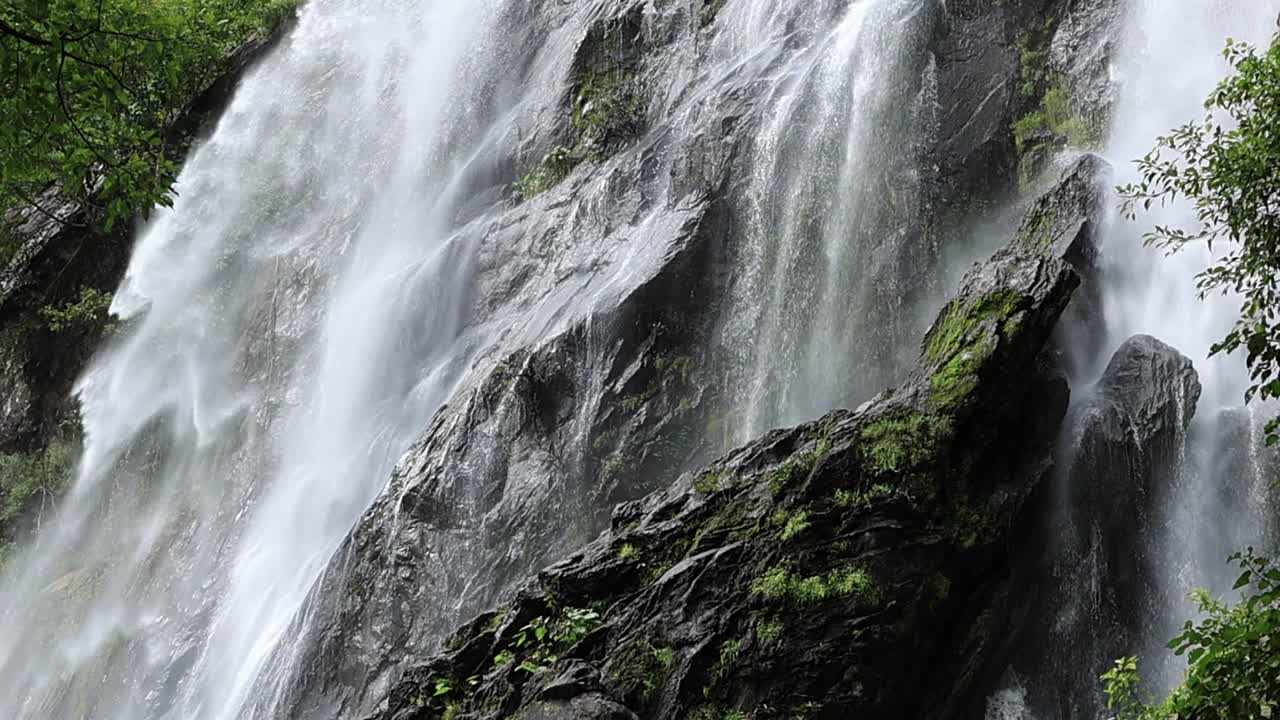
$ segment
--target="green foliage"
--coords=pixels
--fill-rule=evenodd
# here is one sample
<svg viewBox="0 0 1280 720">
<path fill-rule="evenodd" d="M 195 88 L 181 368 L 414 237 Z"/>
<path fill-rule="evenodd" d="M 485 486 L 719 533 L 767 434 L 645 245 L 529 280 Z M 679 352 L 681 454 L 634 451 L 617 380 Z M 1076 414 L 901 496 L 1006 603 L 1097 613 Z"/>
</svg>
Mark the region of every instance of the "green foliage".
<svg viewBox="0 0 1280 720">
<path fill-rule="evenodd" d="M 579 161 L 569 148 L 559 145 L 552 148 L 543 159 L 516 182 L 514 188 L 517 195 L 521 200 L 527 200 L 546 191 L 558 184 L 569 174 Z"/>
<path fill-rule="evenodd" d="M 767 645 L 771 645 L 781 638 L 784 627 L 780 622 L 771 622 L 762 623 L 756 627 L 756 636 L 760 643 Z"/>
<path fill-rule="evenodd" d="M 623 560 L 627 560 L 635 558 L 637 555 L 637 551 L 634 545 L 630 543 L 625 543 L 620 548 L 618 552 L 618 557 Z"/>
<path fill-rule="evenodd" d="M 1186 622 L 1181 633 L 1168 644 L 1171 650 L 1188 660 L 1187 678 L 1162 702 L 1156 703 L 1142 693 L 1136 657 L 1122 658 L 1102 677 L 1108 697 L 1108 705 L 1117 720 L 1250 720 L 1270 718 L 1280 713 L 1280 596 L 1280 567 L 1250 550 L 1232 557 L 1243 569 L 1234 589 L 1245 591 L 1241 602 L 1232 607 L 1202 591 L 1192 594 L 1205 617 L 1198 623 Z"/>
<path fill-rule="evenodd" d="M 820 576 L 798 577 L 782 567 L 771 568 L 763 575 L 752 580 L 751 593 L 771 600 L 797 606 L 811 605 L 831 598 L 850 597 L 870 605 L 878 604 L 880 597 L 879 590 L 870 574 L 863 568 L 854 566 L 835 570 Z"/>
<path fill-rule="evenodd" d="M 108 310 L 112 299 L 112 295 L 90 287 L 81 288 L 80 296 L 75 300 L 60 306 L 47 306 L 41 309 L 40 313 L 50 331 L 61 333 L 92 333 L 109 332 L 112 326 L 109 320 Z"/>
<path fill-rule="evenodd" d="M 1263 52 L 1243 43 L 1229 43 L 1224 53 L 1235 72 L 1217 86 L 1205 103 L 1206 119 L 1189 123 L 1156 140 L 1156 147 L 1138 162 L 1141 181 L 1121 188 L 1127 216 L 1135 218 L 1139 207 L 1145 210 L 1184 197 L 1194 205 L 1197 217 L 1193 228 L 1157 226 L 1145 236 L 1146 243 L 1172 252 L 1200 241 L 1215 249 L 1216 261 L 1197 278 L 1198 295 L 1233 292 L 1243 297 L 1240 316 L 1231 331 L 1212 347 L 1212 354 L 1246 351 L 1252 381 L 1245 398 L 1280 399 L 1280 283 L 1280 225 L 1276 221 L 1275 198 L 1280 189 L 1280 36 Z M 1267 423 L 1267 443 L 1280 440 L 1280 418 Z"/>
<path fill-rule="evenodd" d="M 787 541 L 799 536 L 811 525 L 808 519 L 808 513 L 804 511 L 800 511 L 790 516 L 786 521 L 781 534 L 781 540 Z"/>
<path fill-rule="evenodd" d="M 61 494 L 72 475 L 77 454 L 70 444 L 55 441 L 42 452 L 27 454 L 0 454 L 0 530 L 11 527 L 34 508 L 46 507 Z"/>
<path fill-rule="evenodd" d="M 856 492 L 845 489 L 838 490 L 833 494 L 832 503 L 840 508 L 864 509 L 868 507 L 877 499 L 891 496 L 896 493 L 894 487 L 884 483 L 874 483 L 869 488 Z"/>
<path fill-rule="evenodd" d="M 1044 28 L 1035 28 L 1033 32 L 1026 32 L 1019 36 L 1018 42 L 1020 81 L 1019 88 L 1022 95 L 1027 98 L 1033 98 L 1048 81 L 1049 71 L 1048 61 L 1049 51 L 1046 45 L 1052 35 Z"/>
<path fill-rule="evenodd" d="M 508 644 L 494 656 L 493 663 L 496 668 L 504 667 L 515 662 L 519 670 L 529 673 L 540 672 L 556 662 L 561 654 L 570 649 L 601 623 L 600 611 L 589 608 L 569 608 L 562 609 L 553 616 L 538 616 L 517 630 Z"/>
<path fill-rule="evenodd" d="M 719 649 L 717 662 L 712 667 L 710 673 L 710 683 L 704 690 L 704 694 L 710 695 L 709 690 L 730 675 L 737 663 L 741 649 L 742 644 L 740 640 L 734 639 L 722 643 Z"/>
<path fill-rule="evenodd" d="M 813 447 L 793 454 L 785 461 L 774 468 L 768 475 L 768 482 L 771 493 L 776 496 L 781 495 L 786 488 L 807 477 L 819 460 L 831 451 L 833 426 L 823 421 L 818 427 L 812 439 Z"/>
<path fill-rule="evenodd" d="M 1028 150 L 1036 138 L 1046 133 L 1065 139 L 1073 146 L 1084 147 L 1096 145 L 1100 139 L 1097 130 L 1079 116 L 1074 109 L 1072 95 L 1069 84 L 1063 79 L 1059 78 L 1052 83 L 1042 97 L 1038 108 L 1015 122 L 1013 127 L 1015 142 L 1020 152 Z"/>
<path fill-rule="evenodd" d="M 939 443 L 949 430 L 949 422 L 944 418 L 932 414 L 910 413 L 905 415 L 889 417 L 872 422 L 861 430 L 864 451 L 872 472 L 883 474 L 899 474 L 919 467 L 931 461 L 937 453 Z M 851 504 L 855 498 L 847 497 Z"/>
<path fill-rule="evenodd" d="M 93 209 L 106 227 L 158 205 L 170 205 L 177 165 L 166 151 L 166 133 L 178 111 L 224 70 L 230 49 L 279 20 L 294 4 L 294 0 L 20 0 L 0 4 L 0 114 L 6 121 L 0 124 L 0 208 L 28 202 L 52 182 L 82 201 L 96 200 Z"/>
<path fill-rule="evenodd" d="M 633 71 L 618 65 L 611 67 L 589 67 L 581 78 L 574 101 L 572 121 L 578 137 L 576 151 L 585 158 L 600 159 L 611 145 L 633 135 L 638 129 L 643 119 L 643 97 L 640 92 L 640 81 Z"/>
</svg>

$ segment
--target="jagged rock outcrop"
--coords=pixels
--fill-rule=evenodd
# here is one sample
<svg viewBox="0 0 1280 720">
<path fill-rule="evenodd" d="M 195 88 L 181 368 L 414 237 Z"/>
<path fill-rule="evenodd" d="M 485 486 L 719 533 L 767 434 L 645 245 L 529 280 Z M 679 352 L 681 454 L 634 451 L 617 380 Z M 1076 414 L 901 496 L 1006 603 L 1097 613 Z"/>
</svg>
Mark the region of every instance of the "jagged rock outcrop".
<svg viewBox="0 0 1280 720">
<path fill-rule="evenodd" d="M 609 531 L 581 551 L 539 575 L 508 603 L 473 620 L 451 638 L 445 652 L 408 671 L 375 718 L 385 720 L 437 717 L 595 718 L 772 717 L 971 717 L 981 690 L 1027 619 L 1011 579 L 1040 482 L 1049 470 L 1052 445 L 1066 408 L 1066 383 L 1037 369 L 1037 358 L 1079 281 L 1061 249 L 1088 239 L 1021 232 L 1007 248 L 970 272 L 957 296 L 943 309 L 925 339 L 917 370 L 906 383 L 851 412 L 838 411 L 814 423 L 769 434 L 650 497 L 617 508 Z M 1070 209 L 1052 194 L 1039 203 Z"/>
<path fill-rule="evenodd" d="M 1062 678 L 1062 682 L 1034 687 L 1033 705 L 1056 717 L 1085 717 L 1101 712 L 1101 687 L 1072 681 L 1103 673 L 1114 658 L 1133 653 L 1146 623 L 1156 616 L 1154 584 L 1158 571 L 1150 554 L 1158 527 L 1156 498 L 1170 491 L 1185 470 L 1184 450 L 1187 432 L 1201 394 L 1198 376 L 1189 358 L 1151 336 L 1138 335 L 1121 344 L 1090 394 L 1073 410 L 1061 452 L 1061 464 L 1046 545 L 1056 551 L 1042 591 L 1043 607 L 1036 612 L 1047 620 L 1031 641 L 1020 676 Z M 1092 636 L 1083 639 L 1078 632 L 1087 625 Z M 1054 653 L 1043 653 L 1044 647 L 1058 648 Z M 1080 674 L 1081 667 L 1097 670 Z"/>
<path fill-rule="evenodd" d="M 615 503 L 640 497 L 725 448 L 736 387 L 725 360 L 741 352 L 724 311 L 745 264 L 744 224 L 761 200 L 745 197 L 768 101 L 756 64 L 708 77 L 690 76 L 689 68 L 713 64 L 726 47 L 711 21 L 720 4 L 709 1 L 695 24 L 686 4 L 619 2 L 511 7 L 523 23 L 548 27 L 537 68 L 513 49 L 511 65 L 532 85 L 562 82 L 568 89 L 555 106 L 522 106 L 515 120 L 513 156 L 475 162 L 476 175 L 457 184 L 487 190 L 470 194 L 459 216 L 485 218 L 493 169 L 516 175 L 514 206 L 462 234 L 482 248 L 474 293 L 480 307 L 467 322 L 465 344 L 480 347 L 465 377 L 330 564 L 299 630 L 303 671 L 280 712 L 341 712 L 364 705 L 396 677 L 405 652 L 428 652 L 457 621 L 491 605 L 525 577 L 601 532 Z M 894 9 L 896 22 L 922 27 L 901 49 L 905 78 L 892 84 L 887 122 L 901 135 L 902 107 L 909 105 L 914 136 L 910 149 L 871 142 L 874 167 L 888 168 L 877 202 L 850 212 L 869 247 L 856 264 L 867 280 L 848 304 L 859 312 L 834 314 L 840 322 L 868 324 L 845 332 L 852 353 L 872 354 L 841 403 L 856 404 L 906 373 L 896 360 L 924 328 L 914 303 L 938 295 L 940 248 L 958 242 L 970 220 L 1012 189 L 1016 155 L 1010 128 L 1024 104 L 1017 94 L 1017 37 L 1032 19 L 1062 12 L 1054 1 L 1024 5 L 963 2 Z M 796 35 L 775 50 L 774 67 L 809 40 L 802 14 L 836 12 L 821 4 L 794 8 Z M 588 69 L 602 64 L 617 81 L 603 98 Z M 602 298 L 586 311 L 566 304 L 572 293 Z M 586 123 L 586 106 L 622 110 Z M 812 240 L 806 227 L 788 242 L 802 247 Z M 805 179 L 816 169 L 794 169 Z"/>
</svg>

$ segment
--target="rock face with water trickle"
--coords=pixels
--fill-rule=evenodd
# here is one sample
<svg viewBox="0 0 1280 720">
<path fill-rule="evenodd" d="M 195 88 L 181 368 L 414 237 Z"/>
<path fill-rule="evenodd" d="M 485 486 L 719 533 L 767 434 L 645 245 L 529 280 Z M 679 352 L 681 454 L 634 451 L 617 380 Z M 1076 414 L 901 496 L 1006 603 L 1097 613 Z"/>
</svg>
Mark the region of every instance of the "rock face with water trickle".
<svg viewBox="0 0 1280 720">
<path fill-rule="evenodd" d="M 382 720 L 442 717 L 509 718 L 723 718 L 751 709 L 760 717 L 973 718 L 980 693 L 1029 619 L 1014 580 L 1042 481 L 1051 467 L 1052 445 L 1066 408 L 1067 385 L 1037 364 L 1039 356 L 1079 281 L 1056 235 L 1038 239 L 1023 232 L 1006 248 L 970 272 L 957 295 L 944 307 L 924 340 L 917 368 L 907 382 L 852 411 L 839 411 L 797 428 L 775 431 L 676 481 L 672 487 L 618 508 L 605 534 L 524 586 L 512 600 L 468 623 L 451 637 L 444 652 L 408 670 L 374 718 Z"/>
<path fill-rule="evenodd" d="M 1063 494 L 1050 514 L 1047 546 L 1058 549 L 1056 565 L 1046 569 L 1047 585 L 1039 615 L 1050 619 L 1032 637 L 1025 676 L 1063 678 L 1063 682 L 1033 688 L 1033 704 L 1056 717 L 1082 717 L 1102 713 L 1097 685 L 1081 686 L 1073 667 L 1107 668 L 1113 659 L 1133 652 L 1143 634 L 1144 622 L 1158 615 L 1154 583 L 1160 572 L 1151 553 L 1159 544 L 1160 518 L 1155 515 L 1161 497 L 1171 494 L 1186 470 L 1183 454 L 1188 430 L 1202 389 L 1191 360 L 1153 336 L 1137 335 L 1122 343 L 1088 398 L 1071 413 L 1066 444 L 1061 450 L 1065 464 L 1057 485 Z M 1094 634 L 1087 641 L 1075 633 L 1086 616 Z M 1055 653 L 1044 653 L 1043 647 L 1059 648 Z"/>
</svg>

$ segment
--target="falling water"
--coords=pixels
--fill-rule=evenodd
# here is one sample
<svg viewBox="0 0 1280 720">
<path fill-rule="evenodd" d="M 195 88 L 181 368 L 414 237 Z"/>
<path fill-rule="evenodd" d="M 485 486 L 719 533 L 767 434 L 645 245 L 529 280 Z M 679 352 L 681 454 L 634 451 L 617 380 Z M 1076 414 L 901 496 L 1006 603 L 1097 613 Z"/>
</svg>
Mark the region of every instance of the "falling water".
<svg viewBox="0 0 1280 720">
<path fill-rule="evenodd" d="M 899 378 L 914 354 L 908 328 L 912 295 L 929 287 L 929 267 L 935 255 L 910 219 L 920 215 L 922 196 L 918 173 L 919 153 L 936 121 L 932 63 L 926 42 L 938 5 L 914 0 L 868 0 L 850 3 L 834 23 L 816 24 L 829 30 L 787 68 L 790 74 L 777 90 L 751 156 L 741 280 L 735 288 L 727 344 L 736 349 L 742 391 L 733 439 L 740 442 L 773 427 L 800 422 L 841 406 L 855 405 Z M 806 14 L 821 18 L 831 13 L 825 2 L 802 6 Z"/>
<path fill-rule="evenodd" d="M 452 342 L 465 318 L 470 250 L 448 234 L 459 190 L 450 184 L 474 157 L 505 91 L 492 68 L 476 68 L 476 56 L 503 60 L 487 31 L 495 3 L 315 0 L 302 13 L 296 28 L 257 70 L 249 73 L 211 138 L 194 153 L 180 176 L 176 207 L 160 213 L 143 231 L 113 309 L 128 328 L 94 363 L 79 384 L 86 435 L 84 459 L 61 516 L 0 584 L 0 716 L 8 718 L 237 718 L 253 679 L 336 546 L 385 481 L 396 458 L 446 396 L 460 369 Z"/>
<path fill-rule="evenodd" d="M 1117 346 L 1136 333 L 1154 335 L 1193 360 L 1203 389 L 1190 430 L 1177 438 L 1175 456 L 1161 477 L 1152 478 L 1153 492 L 1142 517 L 1130 521 L 1143 528 L 1134 563 L 1149 567 L 1154 580 L 1134 602 L 1143 608 L 1139 628 L 1126 628 L 1137 644 L 1114 653 L 1136 654 L 1155 691 L 1165 692 L 1181 679 L 1186 663 L 1168 652 L 1164 644 L 1195 611 L 1186 595 L 1199 586 L 1221 594 L 1230 589 L 1226 556 L 1268 537 L 1268 498 L 1258 416 L 1267 409 L 1240 408 L 1248 378 L 1242 357 L 1210 356 L 1210 346 L 1226 334 L 1239 312 L 1238 298 L 1218 296 L 1198 300 L 1194 280 L 1214 259 L 1208 247 L 1192 246 L 1171 256 L 1143 245 L 1143 232 L 1156 224 L 1194 228 L 1195 210 L 1182 201 L 1139 214 L 1138 223 L 1112 217 L 1102 233 L 1101 283 L 1106 336 L 1098 355 L 1075 360 L 1075 404 L 1087 405 L 1091 389 Z M 1139 180 L 1134 161 L 1152 149 L 1156 137 L 1204 116 L 1203 100 L 1230 69 L 1221 54 L 1228 37 L 1266 46 L 1274 32 L 1280 1 L 1235 2 L 1227 0 L 1130 0 L 1110 72 L 1118 93 L 1105 154 L 1115 162 L 1117 184 Z M 1102 716 L 1100 675 L 1113 659 L 1103 592 L 1117 581 L 1097 557 L 1066 557 L 1070 587 L 1063 587 L 1056 617 L 1044 618 L 1054 634 L 1075 648 L 1053 650 L 1085 667 L 1063 667 L 1050 659 L 1045 677 L 1035 678 L 1040 689 L 1058 695 L 1057 708 L 1038 708 L 1036 717 L 1089 720 Z M 987 717 L 1032 718 L 1030 709 L 1010 710 L 1010 689 L 990 699 Z M 1078 513 L 1071 522 L 1092 524 L 1080 531 L 1093 537 L 1086 545 L 1096 549 L 1117 540 L 1100 536 L 1095 521 Z M 1067 440 L 1066 453 L 1084 452 Z M 1107 482 L 1101 479 L 1078 478 L 1075 482 Z"/>
<path fill-rule="evenodd" d="M 1187 593 L 1198 586 L 1225 595 L 1234 576 L 1225 560 L 1230 553 L 1262 542 L 1268 534 L 1264 476 L 1257 462 L 1239 462 L 1239 457 L 1256 458 L 1261 438 L 1255 419 L 1264 408 L 1239 409 L 1248 379 L 1242 356 L 1210 356 L 1210 346 L 1225 336 L 1239 312 L 1238 298 L 1215 296 L 1201 302 L 1195 295 L 1195 276 L 1214 260 L 1209 247 L 1194 246 L 1168 257 L 1139 243 L 1140 231 L 1154 224 L 1196 228 L 1194 209 L 1183 201 L 1140 216 L 1138 223 L 1116 222 L 1105 241 L 1104 270 L 1108 329 L 1113 347 L 1130 334 L 1146 331 L 1169 343 L 1194 360 L 1204 390 L 1186 446 L 1185 459 L 1173 477 L 1165 478 L 1154 512 L 1160 529 L 1152 555 L 1158 571 L 1155 604 L 1159 611 L 1148 630 L 1147 646 L 1132 649 L 1144 653 L 1160 687 L 1170 687 L 1180 679 L 1184 665 L 1163 648 L 1185 619 L 1196 615 Z M 1280 1 L 1183 0 L 1174 12 L 1166 1 L 1144 0 L 1133 3 L 1128 45 L 1116 61 L 1121 91 L 1107 153 L 1119 162 L 1140 157 L 1153 147 L 1154 138 L 1181 124 L 1204 117 L 1203 101 L 1229 69 L 1221 54 L 1228 37 L 1265 47 L 1275 31 Z M 1118 182 L 1136 181 L 1138 169 L 1127 161 L 1119 169 Z"/>
<path fill-rule="evenodd" d="M 223 719 L 278 716 L 274 694 L 286 692 L 294 672 L 293 643 L 315 629 L 297 619 L 327 562 L 385 484 L 399 457 L 480 362 L 551 335 L 644 278 L 664 252 L 659 239 L 682 221 L 666 170 L 653 171 L 632 224 L 601 231 L 600 243 L 561 244 L 552 263 L 538 244 L 490 247 L 530 211 L 510 208 L 505 190 L 530 141 L 521 128 L 544 126 L 559 109 L 575 44 L 601 9 L 519 1 L 311 0 L 288 36 L 244 80 L 211 137 L 191 155 L 178 181 L 178 202 L 144 227 L 113 307 L 125 327 L 79 382 L 87 443 L 77 479 L 55 522 L 8 569 L 0 585 L 0 717 L 13 718 Z M 855 326 L 878 327 L 890 315 L 897 288 L 872 281 L 901 276 L 917 238 L 875 235 L 888 219 L 914 213 L 914 165 L 885 163 L 891 141 L 917 137 L 901 130 L 901 107 L 929 108 L 930 62 L 922 42 L 942 4 L 899 0 L 796 2 L 728 0 L 717 17 L 708 72 L 655 68 L 653 105 L 697 131 L 722 93 L 763 92 L 764 129 L 750 151 L 754 174 L 741 202 L 750 210 L 740 317 L 727 322 L 723 346 L 749 348 L 737 364 L 765 405 L 743 407 L 743 431 L 812 414 L 842 401 L 834 391 L 879 363 L 878 384 L 894 370 L 888 333 L 850 345 Z M 609 201 L 614 185 L 575 185 L 565 238 Z M 652 23 L 700 17 L 701 2 L 646 9 Z M 857 294 L 880 297 L 874 311 L 859 312 Z M 909 121 L 924 136 L 930 121 L 923 109 Z M 650 142 L 615 164 L 639 163 Z"/>
</svg>

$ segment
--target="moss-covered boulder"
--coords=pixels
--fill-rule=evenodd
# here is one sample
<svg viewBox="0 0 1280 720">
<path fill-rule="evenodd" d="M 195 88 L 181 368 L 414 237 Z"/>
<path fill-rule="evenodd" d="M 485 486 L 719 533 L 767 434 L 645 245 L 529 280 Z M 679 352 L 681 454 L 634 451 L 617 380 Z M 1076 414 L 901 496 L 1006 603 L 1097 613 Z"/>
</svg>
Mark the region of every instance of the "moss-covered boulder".
<svg viewBox="0 0 1280 720">
<path fill-rule="evenodd" d="M 1029 238 L 1027 224 L 1007 247 L 971 272 L 925 338 L 918 369 L 909 381 L 853 411 L 838 411 L 808 425 L 770 433 L 696 473 L 683 475 L 671 488 L 616 509 L 610 530 L 578 553 L 543 572 L 506 603 L 454 633 L 444 652 L 408 670 L 374 717 L 378 720 L 421 718 L 574 718 L 971 717 L 1027 618 L 1012 579 L 1021 565 L 1020 549 L 1066 405 L 1066 384 L 1045 372 L 1037 359 L 1080 280 L 1062 250 L 1088 238 Z M 1069 211 L 1069 181 L 1045 200 Z M 1062 223 L 1061 228 L 1091 227 L 1085 223 Z"/>
</svg>

